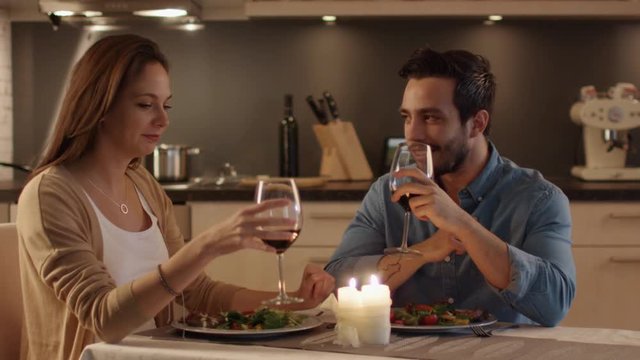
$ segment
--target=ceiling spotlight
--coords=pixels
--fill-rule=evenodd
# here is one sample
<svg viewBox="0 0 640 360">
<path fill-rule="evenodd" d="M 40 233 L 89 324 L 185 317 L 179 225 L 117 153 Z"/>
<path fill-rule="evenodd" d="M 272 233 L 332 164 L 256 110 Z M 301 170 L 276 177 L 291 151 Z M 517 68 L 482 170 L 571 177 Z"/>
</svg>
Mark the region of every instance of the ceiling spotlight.
<svg viewBox="0 0 640 360">
<path fill-rule="evenodd" d="M 48 17 L 54 31 L 57 31 L 61 23 L 61 17 L 53 13 L 48 13 Z"/>
<path fill-rule="evenodd" d="M 188 24 L 183 24 L 181 27 L 181 29 L 188 31 L 195 31 L 204 29 L 204 25 L 200 23 L 186 23 Z"/>
<path fill-rule="evenodd" d="M 174 9 L 169 8 L 165 9 L 143 10 L 138 11 L 134 11 L 133 14 L 138 16 L 155 17 L 178 17 L 187 15 L 187 11 L 183 9 Z"/>
<path fill-rule="evenodd" d="M 74 14 L 74 12 L 73 11 L 65 10 L 58 10 L 53 12 L 54 15 L 60 17 L 73 16 Z"/>
<path fill-rule="evenodd" d="M 102 32 L 118 30 L 120 28 L 119 27 L 114 25 L 100 24 L 96 24 L 88 26 L 87 25 L 87 29 L 92 32 Z"/>
<path fill-rule="evenodd" d="M 489 15 L 488 18 L 488 20 L 492 21 L 496 22 L 494 21 L 499 21 L 503 19 L 504 18 L 500 15 Z"/>
<path fill-rule="evenodd" d="M 98 11 L 84 11 L 82 14 L 86 17 L 95 17 L 102 16 L 103 14 L 102 12 Z"/>
<path fill-rule="evenodd" d="M 326 22 L 335 22 L 337 19 L 337 17 L 332 15 L 324 15 L 326 16 L 322 16 L 322 20 Z"/>
</svg>

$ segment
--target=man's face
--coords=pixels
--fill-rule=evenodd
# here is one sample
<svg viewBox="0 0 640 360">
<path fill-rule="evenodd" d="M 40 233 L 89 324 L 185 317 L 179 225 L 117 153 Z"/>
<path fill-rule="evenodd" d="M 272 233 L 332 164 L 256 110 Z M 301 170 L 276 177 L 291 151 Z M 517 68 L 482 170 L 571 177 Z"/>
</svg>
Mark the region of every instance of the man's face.
<svg viewBox="0 0 640 360">
<path fill-rule="evenodd" d="M 404 135 L 407 140 L 423 142 L 431 145 L 433 153 L 434 169 L 434 175 L 438 177 L 448 173 L 455 172 L 465 160 L 469 151 L 468 140 L 470 120 L 464 127 L 461 123 L 459 113 L 453 102 L 455 79 L 427 77 L 418 79 L 409 79 L 405 88 L 400 113 L 404 121 Z"/>
</svg>

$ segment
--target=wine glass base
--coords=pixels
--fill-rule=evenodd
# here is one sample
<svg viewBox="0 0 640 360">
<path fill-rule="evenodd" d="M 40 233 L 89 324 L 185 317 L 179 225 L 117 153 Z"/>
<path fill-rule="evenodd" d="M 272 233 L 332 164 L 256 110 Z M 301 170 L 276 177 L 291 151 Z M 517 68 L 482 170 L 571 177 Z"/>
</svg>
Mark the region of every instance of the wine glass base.
<svg viewBox="0 0 640 360">
<path fill-rule="evenodd" d="M 413 256 L 418 257 L 418 256 L 422 256 L 422 252 L 413 249 L 407 248 L 387 248 L 384 250 L 384 254 L 387 255 L 397 254 Z"/>
<path fill-rule="evenodd" d="M 278 296 L 272 299 L 262 301 L 263 306 L 264 305 L 282 305 L 300 303 L 304 302 L 304 299 L 288 296 Z"/>
</svg>

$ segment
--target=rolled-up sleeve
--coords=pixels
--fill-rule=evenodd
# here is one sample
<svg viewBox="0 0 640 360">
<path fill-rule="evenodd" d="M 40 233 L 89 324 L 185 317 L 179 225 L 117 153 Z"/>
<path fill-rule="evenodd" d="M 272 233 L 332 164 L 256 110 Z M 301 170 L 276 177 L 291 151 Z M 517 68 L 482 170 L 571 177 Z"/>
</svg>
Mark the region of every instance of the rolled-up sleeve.
<svg viewBox="0 0 640 360">
<path fill-rule="evenodd" d="M 562 320 L 568 311 L 575 294 L 575 268 L 571 248 L 571 219 L 568 200 L 564 194 L 557 188 L 551 188 L 540 196 L 534 205 L 527 221 L 526 235 L 521 249 L 511 245 L 507 246 L 510 260 L 511 279 L 508 287 L 502 290 L 495 289 L 503 299 L 507 303 L 530 319 L 544 326 L 554 326 Z"/>
</svg>

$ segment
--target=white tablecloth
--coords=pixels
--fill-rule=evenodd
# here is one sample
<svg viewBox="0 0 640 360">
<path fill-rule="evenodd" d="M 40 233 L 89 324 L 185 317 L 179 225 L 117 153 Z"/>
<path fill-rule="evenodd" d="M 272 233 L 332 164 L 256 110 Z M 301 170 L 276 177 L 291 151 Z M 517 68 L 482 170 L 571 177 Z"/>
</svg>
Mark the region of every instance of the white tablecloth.
<svg viewBox="0 0 640 360">
<path fill-rule="evenodd" d="M 82 355 L 81 360 L 109 360 L 113 359 L 132 360 L 196 359 L 263 360 L 283 360 L 309 358 L 316 360 L 353 359 L 364 359 L 368 360 L 383 359 L 389 357 L 370 356 L 331 352 L 327 352 L 249 345 L 228 345 L 210 342 L 175 340 L 160 340 L 138 335 L 130 335 L 118 344 L 97 343 L 87 346 Z M 525 327 L 496 332 L 495 336 L 500 337 L 540 339 L 552 339 L 577 343 L 618 345 L 638 347 L 638 359 L 640 359 L 640 331 L 605 329 L 555 327 L 557 328 Z M 386 353 L 382 348 L 380 353 Z M 636 354 L 633 348 L 631 353 Z"/>
<path fill-rule="evenodd" d="M 226 345 L 215 343 L 208 343 L 173 341 L 151 339 L 147 337 L 132 335 L 117 344 L 96 343 L 86 347 L 81 356 L 81 360 L 111 360 L 115 359 L 122 360 L 180 360 L 185 359 L 194 360 L 198 359 L 235 360 L 297 360 L 302 359 L 325 360 L 350 359 L 374 360 L 389 359 L 385 357 L 358 355 L 279 348 L 249 345 Z"/>
</svg>

